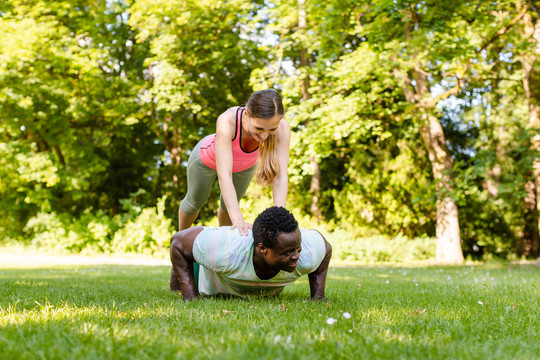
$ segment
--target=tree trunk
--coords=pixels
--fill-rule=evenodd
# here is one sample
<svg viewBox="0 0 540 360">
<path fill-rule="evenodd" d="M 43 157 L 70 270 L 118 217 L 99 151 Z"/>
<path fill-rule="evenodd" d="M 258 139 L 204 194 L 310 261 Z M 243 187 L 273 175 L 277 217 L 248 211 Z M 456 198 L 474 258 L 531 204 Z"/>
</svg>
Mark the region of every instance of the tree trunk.
<svg viewBox="0 0 540 360">
<path fill-rule="evenodd" d="M 181 165 L 182 158 L 182 149 L 180 145 L 181 133 L 181 126 L 175 126 L 172 116 L 168 116 L 163 122 L 164 142 L 165 147 L 169 152 L 171 157 L 171 161 L 173 166 L 179 170 L 173 174 L 173 187 L 178 189 L 179 185 L 179 178 L 178 176 Z"/>
<path fill-rule="evenodd" d="M 311 213 L 318 221 L 322 220 L 322 213 L 319 206 L 320 186 L 320 164 L 314 156 L 310 156 L 310 163 L 313 173 L 309 190 L 312 195 L 312 200 L 310 208 Z M 305 32 L 307 29 L 307 19 L 305 7 L 305 0 L 298 0 L 298 30 Z M 309 75 L 306 71 L 302 76 L 301 90 L 302 96 L 302 101 L 308 101 L 311 97 L 309 90 L 310 84 Z M 309 67 L 307 50 L 302 45 L 299 50 L 300 64 L 300 69 L 307 69 L 308 65 Z"/>
<path fill-rule="evenodd" d="M 461 246 L 460 231 L 458 215 L 458 206 L 451 196 L 453 189 L 453 160 L 446 146 L 445 139 L 441 123 L 435 116 L 425 113 L 425 109 L 421 109 L 424 124 L 421 128 L 421 135 L 427 150 L 432 166 L 433 175 L 436 182 L 437 200 L 436 239 L 437 237 L 436 259 L 444 263 L 461 264 L 464 260 Z"/>
<path fill-rule="evenodd" d="M 436 182 L 437 200 L 436 236 L 437 238 L 436 259 L 442 263 L 461 264 L 464 260 L 461 244 L 457 202 L 452 199 L 451 194 L 453 190 L 453 160 L 447 146 L 442 126 L 438 118 L 432 114 L 436 104 L 431 97 L 428 84 L 427 74 L 418 63 L 412 71 L 412 75 L 415 85 L 405 72 L 399 69 L 394 69 L 394 74 L 400 82 L 406 98 L 410 104 L 418 109 L 419 121 L 421 121 L 420 132 L 432 166 L 432 172 Z"/>
<path fill-rule="evenodd" d="M 156 134 L 162 131 L 163 133 L 163 142 L 166 150 L 170 153 L 171 161 L 173 167 L 179 170 L 175 171 L 172 178 L 173 182 L 173 188 L 178 190 L 180 181 L 178 174 L 180 173 L 182 157 L 182 150 L 181 143 L 182 127 L 175 123 L 174 118 L 170 115 L 164 119 L 161 129 L 156 129 Z M 152 123 L 156 124 L 156 111 L 154 97 L 152 97 L 150 115 L 152 119 Z M 153 67 L 151 63 L 148 68 L 151 84 L 154 80 L 154 76 Z"/>
<path fill-rule="evenodd" d="M 533 39 L 535 46 L 532 53 L 523 57 L 522 62 L 524 73 L 523 83 L 525 92 L 529 107 L 529 127 L 535 134 L 531 140 L 532 149 L 540 154 L 540 136 L 538 133 L 540 129 L 540 22 L 538 19 L 534 22 L 530 13 L 526 13 L 523 19 L 524 25 L 524 35 L 525 39 Z M 530 245 L 529 254 L 538 256 L 540 253 L 540 189 L 540 156 L 536 156 L 533 165 L 534 186 L 536 205 L 535 213 L 536 217 L 536 230 Z"/>
<path fill-rule="evenodd" d="M 497 197 L 500 184 L 500 180 L 502 172 L 502 169 L 499 163 L 496 163 L 493 167 L 486 170 L 486 180 L 484 185 L 490 197 Z M 497 141 L 496 152 L 497 160 L 499 161 L 503 158 L 504 154 L 504 147 L 502 142 L 503 140 L 505 129 L 503 125 L 498 126 L 498 137 Z"/>
</svg>

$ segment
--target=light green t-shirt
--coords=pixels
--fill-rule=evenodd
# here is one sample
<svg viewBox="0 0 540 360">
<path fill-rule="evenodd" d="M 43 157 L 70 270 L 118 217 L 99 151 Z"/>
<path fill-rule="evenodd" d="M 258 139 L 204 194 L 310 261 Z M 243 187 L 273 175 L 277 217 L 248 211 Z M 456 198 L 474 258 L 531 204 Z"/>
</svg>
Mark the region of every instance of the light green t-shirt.
<svg viewBox="0 0 540 360">
<path fill-rule="evenodd" d="M 200 295 L 209 295 L 226 294 L 244 297 L 256 295 L 269 296 L 279 293 L 285 286 L 290 284 L 303 275 L 309 274 L 317 269 L 324 258 L 326 253 L 325 243 L 321 234 L 315 230 L 300 230 L 302 240 L 301 244 L 302 250 L 295 270 L 291 272 L 280 271 L 275 277 L 267 280 L 262 280 L 257 277 L 253 265 L 253 254 L 254 248 L 251 230 L 248 236 L 240 236 L 237 229 L 231 231 L 229 227 L 220 227 L 218 228 L 205 228 L 195 239 L 193 247 L 193 255 L 195 260 L 200 266 L 198 285 Z"/>
</svg>

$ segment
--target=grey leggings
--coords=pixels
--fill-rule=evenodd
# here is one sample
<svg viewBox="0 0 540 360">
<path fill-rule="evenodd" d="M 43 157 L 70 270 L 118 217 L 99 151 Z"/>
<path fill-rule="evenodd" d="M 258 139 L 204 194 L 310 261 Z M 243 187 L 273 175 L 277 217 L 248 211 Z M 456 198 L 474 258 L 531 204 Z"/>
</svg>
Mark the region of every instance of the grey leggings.
<svg viewBox="0 0 540 360">
<path fill-rule="evenodd" d="M 187 194 L 181 202 L 180 206 L 184 213 L 188 215 L 193 215 L 197 213 L 208 200 L 212 186 L 217 176 L 217 171 L 212 169 L 203 163 L 200 157 L 200 148 L 204 138 L 195 147 L 189 157 L 187 168 Z M 244 196 L 251 181 L 256 171 L 257 164 L 249 169 L 239 172 L 233 173 L 232 178 L 238 201 Z M 220 208 L 227 212 L 222 195 L 220 195 Z"/>
</svg>

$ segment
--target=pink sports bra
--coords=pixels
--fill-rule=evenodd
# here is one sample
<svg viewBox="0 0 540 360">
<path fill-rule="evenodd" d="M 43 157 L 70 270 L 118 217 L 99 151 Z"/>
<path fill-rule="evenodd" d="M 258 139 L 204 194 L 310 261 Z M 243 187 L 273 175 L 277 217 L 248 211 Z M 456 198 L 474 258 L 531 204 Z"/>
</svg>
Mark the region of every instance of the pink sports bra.
<svg viewBox="0 0 540 360">
<path fill-rule="evenodd" d="M 238 172 L 243 171 L 248 169 L 255 165 L 258 161 L 259 147 L 250 152 L 244 151 L 241 146 L 242 127 L 242 116 L 245 110 L 245 107 L 238 107 L 236 114 L 236 126 L 235 135 L 232 142 L 233 167 L 232 172 Z M 215 144 L 216 134 L 212 134 L 204 138 L 200 148 L 200 157 L 203 163 L 214 170 L 217 170 L 215 154 Z"/>
</svg>

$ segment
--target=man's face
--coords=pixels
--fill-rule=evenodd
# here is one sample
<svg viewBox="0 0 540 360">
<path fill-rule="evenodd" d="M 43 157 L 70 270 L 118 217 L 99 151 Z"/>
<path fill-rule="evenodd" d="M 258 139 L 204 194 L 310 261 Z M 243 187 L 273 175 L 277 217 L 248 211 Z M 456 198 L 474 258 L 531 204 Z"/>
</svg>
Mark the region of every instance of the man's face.
<svg viewBox="0 0 540 360">
<path fill-rule="evenodd" d="M 277 269 L 292 273 L 296 267 L 302 250 L 301 245 L 301 234 L 299 229 L 297 229 L 293 232 L 289 233 L 278 233 L 277 244 L 274 248 L 267 248 L 266 260 L 267 264 Z"/>
</svg>

